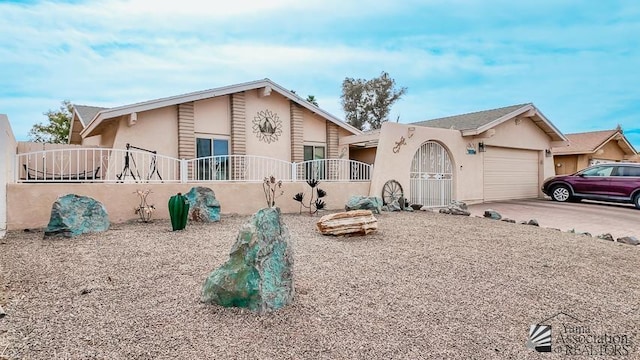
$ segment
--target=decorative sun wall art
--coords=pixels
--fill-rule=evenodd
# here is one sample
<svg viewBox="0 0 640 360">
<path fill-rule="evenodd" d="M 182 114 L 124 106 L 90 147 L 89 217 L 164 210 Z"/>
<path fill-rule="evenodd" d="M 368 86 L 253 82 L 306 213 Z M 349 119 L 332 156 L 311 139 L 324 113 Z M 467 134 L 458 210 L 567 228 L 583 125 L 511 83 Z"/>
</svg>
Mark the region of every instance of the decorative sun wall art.
<svg viewBox="0 0 640 360">
<path fill-rule="evenodd" d="M 276 142 L 282 133 L 282 123 L 277 114 L 267 109 L 268 110 L 260 111 L 258 112 L 253 121 L 253 131 L 256 135 L 260 141 L 263 141 L 267 143 Z"/>
</svg>

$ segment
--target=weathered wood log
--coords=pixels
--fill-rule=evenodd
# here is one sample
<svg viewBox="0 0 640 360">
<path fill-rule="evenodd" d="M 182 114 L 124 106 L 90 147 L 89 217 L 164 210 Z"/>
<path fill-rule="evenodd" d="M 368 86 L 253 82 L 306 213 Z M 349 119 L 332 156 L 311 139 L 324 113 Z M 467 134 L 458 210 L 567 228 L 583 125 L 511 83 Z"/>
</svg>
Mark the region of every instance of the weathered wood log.
<svg viewBox="0 0 640 360">
<path fill-rule="evenodd" d="M 316 224 L 318 230 L 324 235 L 333 235 L 337 236 L 344 235 L 350 236 L 357 235 L 365 235 L 378 229 L 377 220 L 373 215 L 371 210 L 353 210 L 351 211 L 336 213 L 323 216 Z"/>
</svg>

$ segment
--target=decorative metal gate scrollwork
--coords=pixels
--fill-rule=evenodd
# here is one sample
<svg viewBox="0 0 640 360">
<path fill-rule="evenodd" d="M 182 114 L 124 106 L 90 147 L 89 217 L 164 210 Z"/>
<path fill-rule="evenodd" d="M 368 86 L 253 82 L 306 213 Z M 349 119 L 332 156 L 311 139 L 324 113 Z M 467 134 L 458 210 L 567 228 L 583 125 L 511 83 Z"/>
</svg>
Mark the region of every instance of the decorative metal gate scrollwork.
<svg viewBox="0 0 640 360">
<path fill-rule="evenodd" d="M 410 171 L 410 195 L 409 199 L 412 204 L 419 204 L 429 207 L 440 207 L 448 205 L 452 199 L 453 177 L 452 163 L 448 152 L 443 146 L 436 142 L 428 141 L 421 145 L 414 155 Z"/>
</svg>

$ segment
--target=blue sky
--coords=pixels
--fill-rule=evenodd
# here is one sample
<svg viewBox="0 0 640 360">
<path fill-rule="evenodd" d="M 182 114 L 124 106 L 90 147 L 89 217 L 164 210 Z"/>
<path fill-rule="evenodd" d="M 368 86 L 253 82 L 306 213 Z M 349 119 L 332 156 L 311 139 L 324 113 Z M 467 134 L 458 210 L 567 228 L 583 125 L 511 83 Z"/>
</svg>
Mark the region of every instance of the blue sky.
<svg viewBox="0 0 640 360">
<path fill-rule="evenodd" d="M 80 104 L 110 107 L 264 78 L 268 78 L 302 95 L 314 94 L 324 109 L 343 118 L 339 97 L 344 77 L 371 78 L 385 71 L 409 92 L 393 107 L 390 119 L 411 122 L 528 102 L 532 102 L 564 133 L 611 129 L 620 124 L 635 147 L 640 150 L 640 1 L 550 0 L 524 1 L 502 0 L 378 0 L 364 1 L 236 0 L 215 8 L 209 1 L 77 1 L 0 1 L 0 112 L 8 115 L 17 138 L 25 140 L 32 124 L 46 120 L 42 113 L 57 108 L 64 98 Z"/>
</svg>

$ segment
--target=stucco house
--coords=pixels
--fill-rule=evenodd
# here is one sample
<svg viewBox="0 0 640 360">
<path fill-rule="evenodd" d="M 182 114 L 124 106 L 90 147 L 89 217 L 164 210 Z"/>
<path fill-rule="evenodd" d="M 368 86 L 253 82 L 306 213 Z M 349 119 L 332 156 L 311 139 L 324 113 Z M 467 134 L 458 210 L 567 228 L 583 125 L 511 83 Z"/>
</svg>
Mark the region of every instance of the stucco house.
<svg viewBox="0 0 640 360">
<path fill-rule="evenodd" d="M 386 122 L 379 131 L 342 138 L 341 144 L 349 145 L 351 157 L 367 162 L 373 160 L 375 164 L 369 194 L 379 196 L 385 192 L 390 180 L 394 180 L 401 186 L 404 195 L 411 203 L 429 206 L 442 206 L 454 199 L 472 203 L 510 199 L 533 198 L 542 196 L 540 188 L 545 178 L 555 175 L 551 148 L 564 144 L 567 139 L 534 105 L 529 103 L 406 124 Z"/>
<path fill-rule="evenodd" d="M 606 162 L 636 161 L 637 157 L 637 152 L 624 135 L 622 129 L 619 127 L 615 129 L 599 131 L 565 134 L 569 141 L 566 146 L 555 147 L 552 149 L 556 168 L 557 175 L 571 174 L 595 164 Z"/>
<path fill-rule="evenodd" d="M 184 159 L 223 155 L 252 155 L 269 157 L 285 161 L 300 162 L 306 160 L 332 158 L 348 158 L 348 149 L 340 149 L 338 143 L 340 138 L 362 132 L 270 80 L 265 79 L 111 108 L 75 106 L 70 139 L 70 144 L 96 145 L 112 148 L 125 148 L 126 144 L 157 151 L 163 155 Z"/>
</svg>

